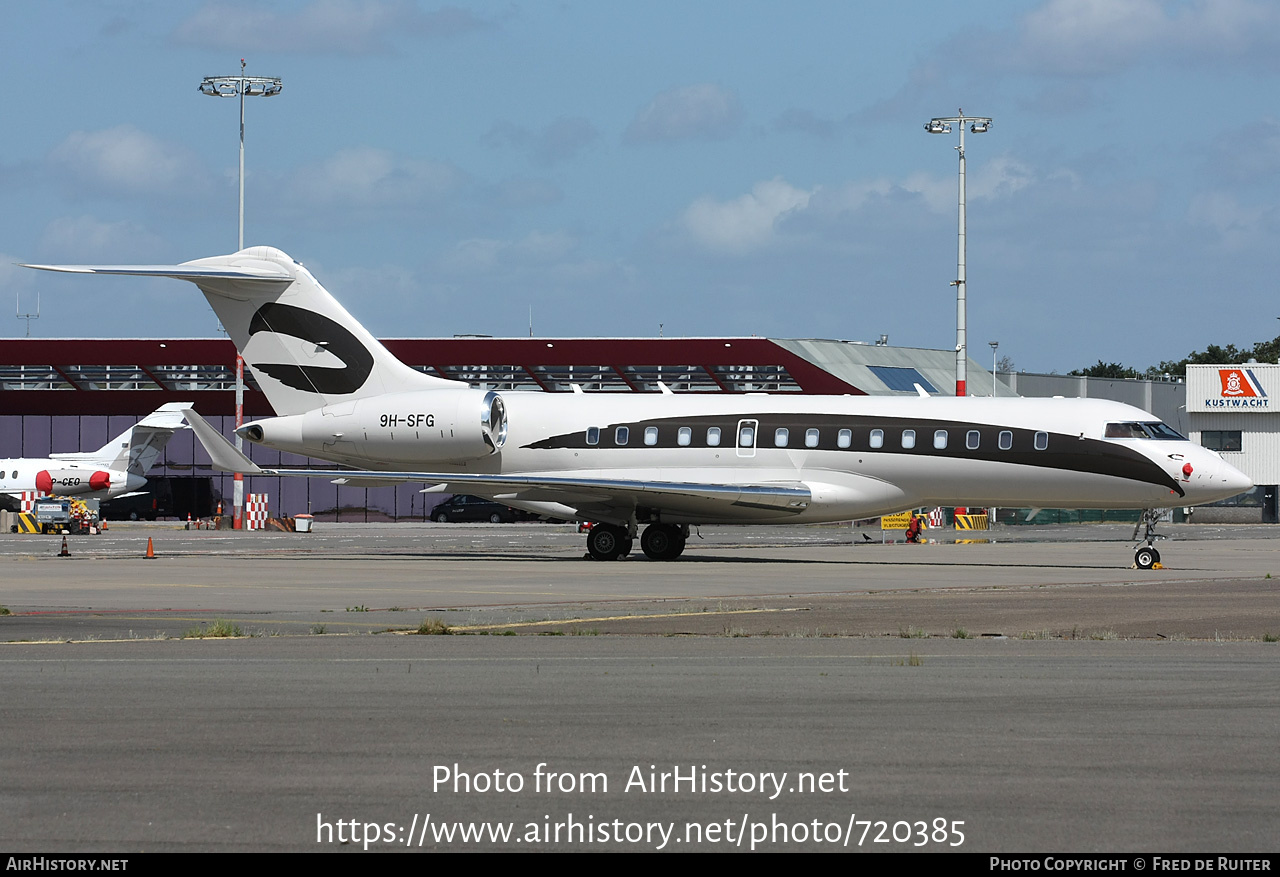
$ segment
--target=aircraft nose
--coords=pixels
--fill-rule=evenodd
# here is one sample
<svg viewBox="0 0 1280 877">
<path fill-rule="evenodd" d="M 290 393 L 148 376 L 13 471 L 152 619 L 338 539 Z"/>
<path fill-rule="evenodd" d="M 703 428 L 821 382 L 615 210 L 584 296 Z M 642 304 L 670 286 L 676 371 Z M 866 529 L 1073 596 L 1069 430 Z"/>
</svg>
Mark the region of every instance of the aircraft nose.
<svg viewBox="0 0 1280 877">
<path fill-rule="evenodd" d="M 1249 477 L 1226 461 L 1221 461 L 1216 481 L 1222 485 L 1223 489 L 1232 491 L 1229 495 L 1233 496 L 1251 489 L 1254 485 Z"/>
</svg>

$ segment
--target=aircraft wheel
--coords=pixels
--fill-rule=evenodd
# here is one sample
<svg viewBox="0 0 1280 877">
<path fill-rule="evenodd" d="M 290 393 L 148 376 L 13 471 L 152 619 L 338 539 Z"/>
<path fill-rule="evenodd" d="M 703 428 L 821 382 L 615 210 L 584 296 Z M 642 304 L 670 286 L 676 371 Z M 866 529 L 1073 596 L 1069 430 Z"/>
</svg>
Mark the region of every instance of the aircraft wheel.
<svg viewBox="0 0 1280 877">
<path fill-rule="evenodd" d="M 646 528 L 641 539 L 641 546 L 644 552 L 649 559 L 664 561 L 673 560 L 680 556 L 684 549 L 686 540 L 680 527 L 671 525 L 653 524 Z"/>
<path fill-rule="evenodd" d="M 615 525 L 605 524 L 597 524 L 588 532 L 587 547 L 588 551 L 592 558 L 603 561 L 617 560 L 629 551 L 631 539 L 626 538 L 624 529 Z"/>
<path fill-rule="evenodd" d="M 1152 569 L 1155 563 L 1159 561 L 1159 556 L 1155 549 L 1148 546 L 1144 546 L 1136 551 L 1135 556 L 1135 563 L 1138 568 L 1145 569 Z"/>
</svg>

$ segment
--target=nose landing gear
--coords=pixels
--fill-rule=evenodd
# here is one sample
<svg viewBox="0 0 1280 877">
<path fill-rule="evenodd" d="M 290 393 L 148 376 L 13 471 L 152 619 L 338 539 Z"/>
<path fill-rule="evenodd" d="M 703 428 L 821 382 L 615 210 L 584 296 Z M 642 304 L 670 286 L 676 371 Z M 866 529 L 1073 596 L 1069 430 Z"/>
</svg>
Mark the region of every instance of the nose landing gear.
<svg viewBox="0 0 1280 877">
<path fill-rule="evenodd" d="M 1135 552 L 1135 567 L 1142 569 L 1154 569 L 1160 564 L 1160 555 L 1154 544 L 1156 540 L 1167 538 L 1167 535 L 1155 533 L 1156 527 L 1163 515 L 1164 509 L 1144 509 L 1140 518 L 1135 527 L 1133 539 L 1138 540 L 1139 544 Z M 1139 541 L 1139 530 L 1144 531 Z"/>
</svg>

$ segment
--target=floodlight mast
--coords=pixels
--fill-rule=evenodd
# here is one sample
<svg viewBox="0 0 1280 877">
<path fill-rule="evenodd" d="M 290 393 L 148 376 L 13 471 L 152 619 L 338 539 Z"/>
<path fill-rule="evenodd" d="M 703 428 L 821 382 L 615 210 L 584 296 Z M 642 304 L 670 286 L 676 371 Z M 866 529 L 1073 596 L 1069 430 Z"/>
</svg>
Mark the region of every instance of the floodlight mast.
<svg viewBox="0 0 1280 877">
<path fill-rule="evenodd" d="M 240 123 L 239 158 L 238 234 L 237 251 L 244 249 L 244 153 L 245 131 L 244 100 L 246 96 L 272 97 L 282 92 L 282 80 L 276 77 L 252 77 L 245 74 L 246 62 L 242 57 L 240 75 L 204 77 L 198 89 L 201 93 L 209 96 L 226 98 L 239 97 L 240 101 L 239 111 Z M 237 450 L 243 451 L 243 440 L 238 431 L 243 424 L 244 366 L 243 357 L 237 352 L 236 363 L 235 420 L 237 431 L 235 443 Z M 233 500 L 233 528 L 239 530 L 243 525 L 244 484 L 242 474 L 236 473 L 234 477 Z"/>
<path fill-rule="evenodd" d="M 959 175 L 958 260 L 957 279 L 950 284 L 957 288 L 956 396 L 966 396 L 967 357 L 966 274 L 966 199 L 965 176 L 965 124 L 969 123 L 970 133 L 979 134 L 988 132 L 992 124 L 992 118 L 965 116 L 961 108 L 956 117 L 936 117 L 923 125 L 927 132 L 933 134 L 951 134 L 953 124 L 957 126 L 959 134 Z"/>
</svg>

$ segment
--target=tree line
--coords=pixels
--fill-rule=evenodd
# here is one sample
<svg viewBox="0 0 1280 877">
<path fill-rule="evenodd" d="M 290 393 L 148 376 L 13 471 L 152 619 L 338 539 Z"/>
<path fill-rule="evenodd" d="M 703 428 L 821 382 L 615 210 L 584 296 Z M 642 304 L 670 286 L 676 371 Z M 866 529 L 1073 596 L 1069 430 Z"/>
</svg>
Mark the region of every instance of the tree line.
<svg viewBox="0 0 1280 877">
<path fill-rule="evenodd" d="M 1180 360 L 1168 360 L 1148 367 L 1143 371 L 1118 363 L 1099 360 L 1095 365 L 1070 371 L 1069 375 L 1104 378 L 1161 380 L 1167 376 L 1185 378 L 1187 366 L 1193 364 L 1243 364 L 1255 359 L 1258 363 L 1276 363 L 1280 358 L 1280 335 L 1273 340 L 1256 342 L 1251 347 L 1237 348 L 1233 343 L 1225 346 L 1209 345 L 1203 352 L 1195 351 Z"/>
</svg>

